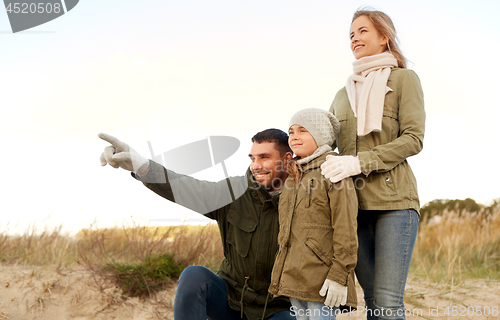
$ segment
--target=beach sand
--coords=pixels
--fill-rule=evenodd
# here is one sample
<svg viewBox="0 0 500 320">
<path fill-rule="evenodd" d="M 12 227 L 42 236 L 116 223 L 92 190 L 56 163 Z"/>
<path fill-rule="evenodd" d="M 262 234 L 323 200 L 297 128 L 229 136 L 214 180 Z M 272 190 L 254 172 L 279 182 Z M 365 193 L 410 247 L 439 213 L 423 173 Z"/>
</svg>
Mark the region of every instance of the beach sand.
<svg viewBox="0 0 500 320">
<path fill-rule="evenodd" d="M 139 320 L 152 319 L 173 319 L 173 306 L 176 282 L 169 285 L 167 289 L 156 294 L 154 298 L 141 299 L 122 296 L 120 288 L 110 286 L 103 286 L 101 281 L 93 277 L 84 268 L 58 269 L 54 267 L 31 267 L 3 265 L 0 268 L 0 319 L 23 320 L 91 320 L 118 319 L 122 320 L 133 319 Z M 406 288 L 405 300 L 407 319 L 499 319 L 500 293 L 500 283 L 496 281 L 466 279 L 453 286 L 428 282 L 424 279 L 410 276 Z M 359 310 L 348 316 L 339 316 L 338 319 L 366 319 L 366 314 L 360 306 Z M 358 305 L 363 306 L 363 293 L 358 285 Z"/>
</svg>

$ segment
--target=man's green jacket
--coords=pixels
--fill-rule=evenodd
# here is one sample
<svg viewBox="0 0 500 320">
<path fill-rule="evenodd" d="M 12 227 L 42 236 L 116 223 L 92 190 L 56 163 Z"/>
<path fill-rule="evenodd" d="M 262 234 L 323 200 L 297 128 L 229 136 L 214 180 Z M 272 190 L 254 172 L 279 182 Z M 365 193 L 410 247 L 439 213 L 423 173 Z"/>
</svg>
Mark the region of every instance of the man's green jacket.
<svg viewBox="0 0 500 320">
<path fill-rule="evenodd" d="M 272 195 L 253 179 L 251 172 L 247 170 L 246 176 L 232 177 L 216 182 L 201 181 L 188 176 L 177 174 L 150 160 L 151 165 L 148 173 L 144 176 L 139 177 L 133 174 L 136 179 L 143 181 L 146 187 L 163 197 L 202 214 L 209 218 L 217 221 L 219 228 L 224 251 L 224 258 L 217 273 L 226 283 L 228 291 L 228 304 L 234 310 L 243 311 L 249 320 L 260 319 L 265 312 L 265 318 L 277 312 L 290 309 L 290 304 L 288 298 L 279 297 L 275 298 L 268 294 L 271 273 L 277 249 L 277 236 L 279 231 L 278 212 L 279 194 Z"/>
</svg>

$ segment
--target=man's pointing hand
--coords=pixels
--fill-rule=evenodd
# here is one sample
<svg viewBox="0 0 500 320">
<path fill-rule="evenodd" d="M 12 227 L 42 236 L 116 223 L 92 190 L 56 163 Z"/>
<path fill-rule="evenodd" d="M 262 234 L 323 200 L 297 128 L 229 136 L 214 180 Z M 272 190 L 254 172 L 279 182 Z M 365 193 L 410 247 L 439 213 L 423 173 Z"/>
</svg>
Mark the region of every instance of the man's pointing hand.
<svg viewBox="0 0 500 320">
<path fill-rule="evenodd" d="M 144 175 L 149 168 L 149 160 L 143 157 L 127 144 L 108 134 L 99 132 L 98 137 L 110 143 L 112 145 L 106 147 L 100 157 L 101 166 L 105 166 L 107 164 L 115 168 L 122 168 L 129 171 L 132 171 L 140 175 Z"/>
</svg>

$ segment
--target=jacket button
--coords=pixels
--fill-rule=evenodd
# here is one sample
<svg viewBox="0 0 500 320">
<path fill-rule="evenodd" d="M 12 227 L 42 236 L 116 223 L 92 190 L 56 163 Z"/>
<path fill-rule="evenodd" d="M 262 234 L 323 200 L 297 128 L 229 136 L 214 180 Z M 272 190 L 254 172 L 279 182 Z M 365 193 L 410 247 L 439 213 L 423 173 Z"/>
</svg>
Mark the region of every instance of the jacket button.
<svg viewBox="0 0 500 320">
<path fill-rule="evenodd" d="M 285 245 L 285 247 L 291 247 L 290 243 L 288 242 L 286 242 Z"/>
</svg>

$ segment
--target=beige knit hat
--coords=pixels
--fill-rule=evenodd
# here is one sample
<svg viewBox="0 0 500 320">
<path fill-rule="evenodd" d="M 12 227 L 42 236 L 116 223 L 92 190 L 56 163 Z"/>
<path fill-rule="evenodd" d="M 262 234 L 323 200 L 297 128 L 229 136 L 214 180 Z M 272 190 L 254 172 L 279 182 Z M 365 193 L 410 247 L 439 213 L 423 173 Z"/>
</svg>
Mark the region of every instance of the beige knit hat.
<svg viewBox="0 0 500 320">
<path fill-rule="evenodd" d="M 300 110 L 292 116 L 289 127 L 296 124 L 306 128 L 313 137 L 318 147 L 325 145 L 331 146 L 335 140 L 340 128 L 340 124 L 336 118 L 332 113 L 322 109 L 314 108 Z"/>
</svg>

